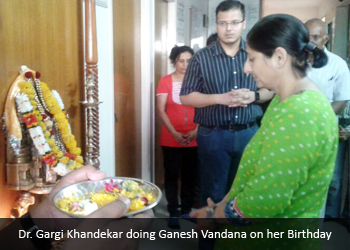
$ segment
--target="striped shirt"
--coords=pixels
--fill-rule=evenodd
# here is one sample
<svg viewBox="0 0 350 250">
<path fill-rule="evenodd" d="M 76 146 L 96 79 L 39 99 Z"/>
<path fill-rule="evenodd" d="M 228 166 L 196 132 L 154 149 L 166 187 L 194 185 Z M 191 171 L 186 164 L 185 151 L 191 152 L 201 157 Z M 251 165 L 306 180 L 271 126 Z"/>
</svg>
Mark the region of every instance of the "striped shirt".
<svg viewBox="0 0 350 250">
<path fill-rule="evenodd" d="M 256 83 L 251 75 L 247 76 L 244 72 L 244 64 L 247 58 L 246 47 L 246 43 L 242 38 L 240 44 L 240 49 L 234 57 L 228 56 L 224 51 L 218 41 L 198 51 L 192 58 L 187 68 L 180 95 L 187 95 L 193 92 L 199 92 L 205 94 L 222 94 L 230 91 L 234 89 L 246 88 L 252 91 L 257 91 L 257 87 Z M 262 109 L 260 105 L 252 102 L 248 107 L 238 107 L 230 108 L 224 105 L 214 105 L 195 109 L 195 113 L 194 122 L 206 126 L 221 126 L 231 124 L 247 124 L 256 121 L 257 118 L 262 116 Z"/>
</svg>

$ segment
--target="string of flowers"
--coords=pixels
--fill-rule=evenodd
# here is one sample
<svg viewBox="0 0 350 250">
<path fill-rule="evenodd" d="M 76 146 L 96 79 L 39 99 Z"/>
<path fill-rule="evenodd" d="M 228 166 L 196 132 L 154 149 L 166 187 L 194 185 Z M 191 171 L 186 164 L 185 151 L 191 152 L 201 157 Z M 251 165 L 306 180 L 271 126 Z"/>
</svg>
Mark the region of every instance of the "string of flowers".
<svg viewBox="0 0 350 250">
<path fill-rule="evenodd" d="M 48 126 L 52 126 L 52 122 L 48 119 L 43 119 L 48 117 L 44 114 L 42 115 L 38 109 L 38 102 L 35 100 L 36 92 L 31 81 L 19 83 L 21 94 L 16 95 L 16 102 L 18 109 L 22 116 L 22 119 L 28 129 L 30 135 L 36 148 L 46 164 L 51 167 L 57 174 L 62 176 L 69 172 L 82 166 L 83 159 L 80 155 L 82 151 L 76 145 L 75 137 L 70 133 L 69 125 L 64 113 L 60 107 L 64 107 L 60 97 L 58 102 L 53 95 L 48 95 L 48 88 L 46 84 L 41 84 L 44 86 L 45 92 L 43 91 L 44 100 L 48 107 L 50 107 L 50 111 L 55 113 L 54 116 L 64 143 L 69 152 L 64 152 L 56 145 L 55 134 L 53 130 L 49 131 Z M 45 99 L 49 100 L 49 104 L 47 103 Z M 57 104 L 61 101 L 62 105 Z M 57 92 L 56 99 L 58 94 Z"/>
<path fill-rule="evenodd" d="M 43 95 L 44 100 L 47 106 L 47 107 L 53 115 L 57 123 L 60 132 L 62 136 L 62 139 L 66 147 L 69 151 L 73 158 L 80 155 L 81 153 L 81 149 L 77 147 L 77 142 L 74 135 L 70 133 L 69 124 L 67 118 L 66 120 L 66 116 L 58 104 L 57 100 L 55 99 L 47 85 L 43 82 L 40 82 L 40 84 Z"/>
</svg>

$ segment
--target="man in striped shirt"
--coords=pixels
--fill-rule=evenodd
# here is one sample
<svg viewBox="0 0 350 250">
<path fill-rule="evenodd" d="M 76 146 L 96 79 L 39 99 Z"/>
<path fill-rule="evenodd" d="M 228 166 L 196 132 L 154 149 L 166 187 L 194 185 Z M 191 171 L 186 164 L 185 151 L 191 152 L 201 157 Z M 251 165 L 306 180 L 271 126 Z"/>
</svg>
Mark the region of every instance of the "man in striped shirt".
<svg viewBox="0 0 350 250">
<path fill-rule="evenodd" d="M 222 200 L 231 186 L 239 164 L 244 148 L 258 129 L 256 119 L 262 116 L 262 109 L 259 103 L 272 99 L 273 93 L 266 89 L 258 89 L 253 77 L 244 73 L 244 64 L 247 58 L 246 43 L 241 37 L 242 33 L 246 26 L 244 5 L 238 1 L 227 0 L 220 3 L 216 10 L 216 29 L 219 40 L 197 52 L 191 60 L 187 69 L 180 94 L 182 105 L 196 107 L 194 122 L 200 124 L 197 139 L 200 168 L 201 194 L 201 205 L 206 205 L 209 197 L 216 203 Z"/>
</svg>

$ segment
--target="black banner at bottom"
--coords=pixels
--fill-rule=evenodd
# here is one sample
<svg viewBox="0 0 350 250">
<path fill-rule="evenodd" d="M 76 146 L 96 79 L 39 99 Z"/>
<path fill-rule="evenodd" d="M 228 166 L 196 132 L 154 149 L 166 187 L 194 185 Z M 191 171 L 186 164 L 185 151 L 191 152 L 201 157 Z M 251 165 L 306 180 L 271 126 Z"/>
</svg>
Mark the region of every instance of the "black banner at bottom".
<svg viewBox="0 0 350 250">
<path fill-rule="evenodd" d="M 283 250 L 320 249 L 326 250 L 335 249 L 350 249 L 349 219 L 339 219 L 325 222 L 321 219 L 265 219 L 247 226 L 237 227 L 227 224 L 223 221 L 218 221 L 214 224 L 209 224 L 205 219 L 194 222 L 180 218 L 180 229 L 169 229 L 168 224 L 168 219 L 125 219 L 75 219 L 34 219 L 35 225 L 23 228 L 26 219 L 18 219 L 8 225 L 0 231 L 0 249 L 15 250 L 37 249 L 39 244 L 41 249 L 80 249 L 85 250 L 96 249 L 100 250 L 149 249 L 155 250 L 160 249 L 200 250 L 213 249 L 277 249 Z M 45 246 L 45 242 L 49 244 Z"/>
</svg>

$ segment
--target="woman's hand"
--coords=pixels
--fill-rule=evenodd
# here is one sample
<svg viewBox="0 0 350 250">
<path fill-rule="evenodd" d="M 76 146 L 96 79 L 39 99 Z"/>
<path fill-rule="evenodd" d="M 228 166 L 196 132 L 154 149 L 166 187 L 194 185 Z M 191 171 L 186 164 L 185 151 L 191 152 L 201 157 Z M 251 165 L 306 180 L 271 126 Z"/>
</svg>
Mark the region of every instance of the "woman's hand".
<svg viewBox="0 0 350 250">
<path fill-rule="evenodd" d="M 215 208 L 216 206 L 214 202 L 209 198 L 208 197 L 207 202 L 208 206 L 206 207 L 201 208 L 194 211 L 189 214 L 191 218 L 197 218 L 197 230 L 213 230 L 218 227 L 217 226 L 217 225 L 209 223 L 208 218 L 208 209 L 211 208 Z M 212 216 L 211 219 L 215 219 L 215 215 Z"/>
<path fill-rule="evenodd" d="M 187 145 L 187 139 L 186 135 L 183 134 L 177 131 L 176 131 L 172 134 L 176 141 L 182 145 Z"/>
<path fill-rule="evenodd" d="M 255 92 L 249 90 L 249 89 L 241 88 L 243 89 L 232 90 L 231 92 L 231 96 L 236 98 L 237 102 L 233 105 L 229 105 L 229 107 L 238 107 L 236 106 L 242 107 L 246 107 L 250 104 L 255 101 Z"/>
<path fill-rule="evenodd" d="M 350 136 L 350 132 L 345 129 L 341 126 L 339 126 L 339 139 L 346 141 Z"/>
<path fill-rule="evenodd" d="M 185 145 L 189 145 L 197 136 L 198 132 L 198 128 L 195 129 L 190 131 L 185 135 L 185 138 L 187 138 L 185 143 L 187 144 Z"/>
</svg>

